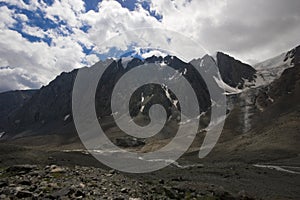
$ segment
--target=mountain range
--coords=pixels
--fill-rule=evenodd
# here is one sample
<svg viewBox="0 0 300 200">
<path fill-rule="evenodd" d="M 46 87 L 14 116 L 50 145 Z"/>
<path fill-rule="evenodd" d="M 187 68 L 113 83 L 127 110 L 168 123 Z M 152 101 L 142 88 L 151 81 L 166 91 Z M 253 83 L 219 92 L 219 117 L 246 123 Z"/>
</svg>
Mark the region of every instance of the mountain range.
<svg viewBox="0 0 300 200">
<path fill-rule="evenodd" d="M 216 148 L 212 153 L 211 158 L 219 159 L 221 155 L 217 152 L 226 152 L 232 160 L 238 155 L 250 155 L 242 158 L 250 160 L 262 159 L 293 158 L 299 155 L 300 109 L 300 45 L 290 51 L 252 66 L 219 51 L 214 59 L 221 75 L 221 79 L 216 81 L 218 85 L 226 91 L 227 103 L 227 116 L 223 132 Z M 8 91 L 0 94 L 0 142 L 5 143 L 12 143 L 43 146 L 54 145 L 58 146 L 71 145 L 81 148 L 81 143 L 77 135 L 72 116 L 72 93 L 73 85 L 78 69 L 68 72 L 63 72 L 47 85 L 37 90 Z M 175 76 L 184 76 L 191 84 L 198 98 L 200 110 L 204 113 L 208 113 L 211 106 L 210 96 L 203 78 L 196 72 L 191 63 L 187 63 L 174 56 L 153 56 L 145 59 L 133 57 L 114 60 L 105 72 L 99 81 L 96 96 L 96 110 L 100 123 L 119 145 L 126 147 L 140 146 L 145 152 L 160 140 L 168 139 L 172 136 L 167 134 L 168 128 L 164 136 L 150 140 L 134 142 L 126 140 L 123 134 L 117 134 L 120 130 L 116 128 L 111 116 L 110 100 L 113 88 L 120 78 L 130 70 L 144 63 L 164 63 L 176 70 Z M 136 91 L 130 102 L 130 115 L 138 120 L 140 116 L 146 116 L 151 105 L 158 103 L 164 106 L 170 119 L 176 119 L 175 113 L 180 109 L 174 103 L 176 97 L 172 92 L 161 86 L 154 85 L 142 87 Z M 198 147 L 205 133 L 205 129 L 199 131 L 201 135 L 194 141 L 194 147 Z M 148 100 L 141 103 L 141 97 Z M 203 124 L 207 123 L 204 116 Z M 97 67 L 96 63 L 91 68 Z"/>
</svg>

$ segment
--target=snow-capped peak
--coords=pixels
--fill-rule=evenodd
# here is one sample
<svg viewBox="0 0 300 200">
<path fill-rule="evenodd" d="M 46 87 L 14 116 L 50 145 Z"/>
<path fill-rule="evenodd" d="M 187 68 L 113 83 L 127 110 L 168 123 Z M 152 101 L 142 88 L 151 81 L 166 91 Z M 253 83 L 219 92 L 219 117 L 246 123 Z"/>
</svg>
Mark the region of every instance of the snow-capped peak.
<svg viewBox="0 0 300 200">
<path fill-rule="evenodd" d="M 144 52 L 146 53 L 141 54 L 141 58 L 142 57 L 145 59 L 153 56 L 160 57 L 166 57 L 168 54 L 164 52 L 157 50 L 151 50 L 148 52 Z"/>
<path fill-rule="evenodd" d="M 289 51 L 290 52 L 283 53 L 275 57 L 254 65 L 254 67 L 257 71 L 257 77 L 255 81 L 255 84 L 251 87 L 256 87 L 270 84 L 271 83 L 276 79 L 280 77 L 284 70 L 290 68 L 295 66 L 292 62 L 292 61 L 294 57 L 293 50 Z"/>
<path fill-rule="evenodd" d="M 121 60 L 122 66 L 125 68 L 127 68 L 128 63 L 134 58 L 132 57 L 122 57 Z"/>
<path fill-rule="evenodd" d="M 167 56 L 168 54 L 168 53 L 161 50 L 156 49 L 152 49 L 134 48 L 136 49 L 127 52 L 120 56 L 123 67 L 126 68 L 128 64 L 133 58 L 137 58 L 141 60 L 144 60 L 153 56 L 159 57 L 163 57 L 163 58 Z"/>
<path fill-rule="evenodd" d="M 271 58 L 265 61 L 259 63 L 253 66 L 257 70 L 263 70 L 277 68 L 285 68 L 292 67 L 293 65 L 291 62 L 292 59 L 293 58 L 288 56 L 288 53 L 283 53 L 273 58 Z"/>
</svg>

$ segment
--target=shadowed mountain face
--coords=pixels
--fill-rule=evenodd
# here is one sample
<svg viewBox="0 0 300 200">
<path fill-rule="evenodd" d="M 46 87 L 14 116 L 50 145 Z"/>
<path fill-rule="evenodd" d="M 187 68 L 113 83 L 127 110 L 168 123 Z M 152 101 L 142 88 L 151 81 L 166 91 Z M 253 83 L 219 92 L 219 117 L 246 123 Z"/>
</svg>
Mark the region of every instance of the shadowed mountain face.
<svg viewBox="0 0 300 200">
<path fill-rule="evenodd" d="M 176 73 L 172 75 L 169 79 L 175 79 L 179 76 L 185 77 L 191 84 L 198 98 L 199 102 L 199 106 L 202 111 L 206 111 L 210 105 L 210 99 L 207 87 L 202 77 L 201 77 L 190 63 L 186 63 L 177 58 L 172 56 L 168 56 L 164 58 L 152 56 L 143 61 L 137 58 L 133 58 L 126 66 L 123 67 L 122 60 L 115 61 L 111 64 L 103 75 L 99 82 L 97 91 L 96 96 L 96 109 L 99 117 L 109 116 L 112 113 L 110 105 L 112 92 L 115 85 L 122 76 L 130 70 L 138 66 L 142 65 L 146 63 L 164 63 L 176 70 Z M 145 105 L 145 109 L 143 109 L 143 114 L 147 113 L 149 109 L 149 105 L 152 105 L 158 103 L 162 105 L 167 111 L 169 117 L 177 105 L 174 105 L 172 102 L 177 99 L 175 95 L 168 89 L 154 84 L 150 84 L 138 89 L 131 99 L 130 104 L 130 112 L 132 116 L 137 116 L 142 106 L 141 98 L 148 99 L 148 105 Z M 148 74 L 141 74 L 141 76 L 148 76 Z M 169 97 L 167 93 L 171 95 Z"/>
<path fill-rule="evenodd" d="M 13 198 L 21 194 L 49 198 L 58 198 L 67 192 L 69 198 L 75 198 L 72 193 L 85 195 L 78 198 L 97 198 L 96 193 L 102 199 L 104 191 L 106 195 L 125 194 L 130 198 L 140 192 L 145 199 L 166 198 L 175 199 L 204 197 L 206 189 L 210 198 L 231 199 L 252 199 L 251 197 L 262 199 L 299 199 L 299 176 L 300 106 L 300 48 L 298 47 L 288 52 L 267 60 L 252 67 L 242 63 L 227 55 L 219 53 L 217 62 L 222 79 L 214 81 L 225 90 L 227 97 L 227 116 L 222 134 L 209 156 L 199 160 L 199 148 L 202 144 L 207 129 L 200 129 L 189 150 L 179 159 L 168 167 L 153 173 L 133 175 L 123 174 L 113 170 L 102 171 L 107 168 L 87 153 L 78 138 L 72 118 L 71 101 L 72 90 L 77 70 L 60 75 L 48 85 L 36 91 L 14 91 L 0 94 L 0 116 L 8 121 L 0 120 L 0 146 L 2 154 L 0 159 L 2 178 L 2 191 Z M 95 97 L 96 103 L 95 107 L 98 115 L 100 124 L 113 143 L 127 151 L 137 151 L 143 153 L 157 150 L 174 138 L 172 134 L 178 124 L 176 120 L 170 120 L 170 126 L 163 129 L 164 136 L 143 140 L 121 135 L 112 118 L 110 104 L 111 92 L 120 78 L 130 70 L 146 62 L 167 64 L 177 70 L 173 77 L 182 76 L 189 81 L 197 95 L 201 111 L 206 111 L 201 118 L 201 123 L 207 124 L 209 120 L 211 102 L 206 86 L 201 76 L 198 76 L 191 63 L 195 65 L 202 63 L 200 59 L 185 63 L 175 57 L 153 57 L 143 60 L 133 58 L 128 61 L 118 60 L 113 62 L 106 71 L 99 82 Z M 160 103 L 166 110 L 169 117 L 176 116 L 176 112 L 180 110 L 180 105 L 175 106 L 176 95 L 160 85 L 145 85 L 135 91 L 130 100 L 130 113 L 136 123 L 144 120 L 141 116 L 147 116 L 150 105 Z M 118 153 L 107 150 L 102 155 L 118 157 Z M 121 180 L 127 183 L 121 191 L 120 185 L 114 184 Z M 239 196 L 232 196 L 226 191 L 239 192 Z M 107 193 L 106 185 L 113 185 L 113 190 Z M 39 165 L 28 165 L 6 166 L 25 163 Z M 86 69 L 94 72 L 96 65 Z M 83 181 L 80 185 L 75 186 L 79 179 Z M 100 184 L 99 192 L 93 187 Z M 182 191 L 187 191 L 187 196 L 182 195 Z M 208 70 L 209 66 L 203 66 L 203 70 Z M 45 187 L 48 191 L 38 190 Z M 200 196 L 194 191 L 200 191 Z M 170 162 L 169 158 L 163 162 Z M 51 187 L 58 183 L 58 187 Z M 147 196 L 148 189 L 151 196 Z M 88 166 L 83 168 L 79 165 Z"/>
<path fill-rule="evenodd" d="M 1 116 L 7 116 L 8 124 L 3 125 L 3 131 L 7 132 L 6 138 L 22 137 L 32 135 L 58 134 L 63 135 L 67 132 L 72 133 L 73 137 L 76 135 L 72 120 L 71 101 L 71 96 L 73 84 L 76 76 L 77 70 L 67 73 L 63 73 L 47 85 L 34 93 L 30 92 L 34 95 L 27 101 L 18 104 L 12 112 L 1 110 Z M 191 84 L 198 98 L 200 109 L 205 112 L 210 106 L 210 97 L 205 83 L 201 77 L 190 63 L 186 63 L 177 58 L 172 56 L 162 57 L 157 57 L 153 56 L 144 60 L 133 58 L 126 64 L 121 59 L 112 63 L 103 75 L 99 82 L 96 97 L 96 109 L 97 113 L 100 118 L 111 115 L 110 100 L 113 88 L 118 81 L 120 77 L 131 69 L 145 63 L 165 63 L 177 71 L 179 76 L 184 76 Z M 255 70 L 248 65 L 234 59 L 224 54 L 219 54 L 218 68 L 222 71 L 222 76 L 226 84 L 243 85 L 243 79 L 253 80 Z M 154 87 L 150 85 L 143 88 L 136 92 L 136 95 L 131 98 L 130 104 L 131 115 L 136 116 L 140 111 L 141 105 L 140 101 L 142 92 L 145 99 L 153 93 L 157 93 L 149 102 L 149 104 L 158 103 L 162 104 L 165 108 L 170 116 L 176 107 L 172 102 L 176 97 L 172 92 L 160 87 Z M 148 104 L 143 112 L 146 114 L 150 106 Z M 223 69 L 231 69 L 225 73 Z M 167 91 L 171 96 L 166 96 Z M 230 70 L 238 68 L 238 70 Z"/>
<path fill-rule="evenodd" d="M 267 121 L 275 120 L 282 115 L 286 115 L 293 112 L 300 112 L 300 63 L 294 65 L 294 67 L 286 69 L 282 74 L 281 77 L 259 92 L 257 97 L 257 101 L 260 106 L 260 113 L 255 120 L 256 127 L 260 128 L 263 124 L 269 122 Z"/>
<path fill-rule="evenodd" d="M 222 134 L 220 141 L 210 158 L 218 160 L 220 155 L 226 154 L 229 159 L 250 162 L 266 162 L 275 161 L 281 159 L 290 159 L 297 163 L 299 158 L 300 124 L 300 65 L 296 64 L 294 67 L 286 69 L 281 76 L 268 86 L 258 89 L 257 93 L 252 93 L 254 99 L 251 104 L 251 116 L 245 112 L 242 107 L 237 107 L 232 110 L 225 123 L 225 127 Z M 248 122 L 252 126 L 243 135 L 243 128 L 238 129 L 238 127 L 244 127 L 246 116 L 249 117 Z"/>
<path fill-rule="evenodd" d="M 267 79 L 271 76 L 259 68 L 255 69 L 249 65 L 243 63 L 225 54 L 221 53 L 217 53 L 217 63 L 222 79 L 218 82 L 223 82 L 225 91 L 228 89 L 235 90 L 228 93 L 228 117 L 226 121 L 223 141 L 231 141 L 242 134 L 253 131 L 258 132 L 261 128 L 260 124 L 264 124 L 272 123 L 272 116 L 279 117 L 281 113 L 287 112 L 290 107 L 292 109 L 299 105 L 295 99 L 299 98 L 298 92 L 299 86 L 299 53 L 299 47 L 287 52 L 280 61 L 287 64 L 281 66 L 289 66 L 292 68 L 286 69 L 282 69 L 283 73 L 269 83 Z M 35 92 L 29 92 L 31 95 L 23 101 L 17 101 L 17 106 L 11 106 L 15 108 L 0 111 L 0 116 L 5 116 L 8 121 L 5 123 L 1 122 L 0 132 L 7 132 L 2 139 L 9 139 L 24 138 L 30 136 L 37 136 L 41 137 L 45 136 L 54 135 L 60 137 L 59 142 L 70 143 L 79 141 L 72 119 L 71 99 L 73 84 L 76 76 L 77 70 L 67 73 L 63 73 L 60 75 L 48 85 Z M 196 93 L 201 111 L 208 111 L 211 105 L 210 97 L 205 83 L 200 75 L 196 71 L 191 63 L 186 63 L 173 56 L 159 57 L 152 56 L 152 57 L 142 60 L 135 58 L 125 62 L 122 59 L 112 62 L 99 81 L 97 91 L 95 96 L 96 100 L 96 111 L 101 123 L 101 119 L 105 119 L 111 116 L 111 111 L 110 102 L 112 92 L 115 85 L 122 76 L 130 70 L 145 63 L 161 63 L 166 64 L 178 72 L 173 76 L 183 76 L 189 81 Z M 180 110 L 180 105 L 174 105 L 176 97 L 170 90 L 156 85 L 148 85 L 139 88 L 131 98 L 130 103 L 130 114 L 134 117 L 142 115 L 148 115 L 150 105 L 158 103 L 162 105 L 167 111 L 168 117 L 172 117 L 176 120 L 175 114 Z M 105 128 L 112 128 L 112 124 L 107 125 L 104 120 Z M 146 99 L 146 104 L 141 102 L 141 98 Z M 8 98 L 3 92 L 4 97 L 1 101 Z M 58 142 L 49 140 L 44 143 Z M 277 71 L 278 67 L 275 62 L 274 65 Z M 286 100 L 289 104 L 283 104 Z M 295 93 L 297 96 L 290 96 Z M 261 84 L 260 79 L 264 80 Z M 143 110 L 140 109 L 144 106 Z"/>
<path fill-rule="evenodd" d="M 300 46 L 297 46 L 297 47 L 293 49 L 286 54 L 286 56 L 285 60 L 289 59 L 287 58 L 292 58 L 292 59 L 291 63 L 295 65 L 299 65 L 300 63 Z"/>
<path fill-rule="evenodd" d="M 235 88 L 237 87 L 240 89 L 244 88 L 244 85 L 246 79 L 250 82 L 254 81 L 255 77 L 256 70 L 252 67 L 237 60 L 230 56 L 220 52 L 218 52 L 217 55 L 218 67 L 222 78 L 224 82 L 228 84 L 230 86 Z"/>
<path fill-rule="evenodd" d="M 31 98 L 18 109 L 12 112 L 7 115 L 8 121 L 8 126 L 6 126 L 4 130 L 7 133 L 4 138 L 10 138 L 15 136 L 19 134 L 19 137 L 22 137 L 30 135 L 39 134 L 43 135 L 51 133 L 57 133 L 65 124 L 71 120 L 67 115 L 71 113 L 71 97 L 70 95 L 72 91 L 73 82 L 75 78 L 77 70 L 75 70 L 69 73 L 63 73 L 60 75 L 46 86 L 44 86 L 33 94 Z"/>
<path fill-rule="evenodd" d="M 0 117 L 1 119 L 6 117 L 9 113 L 11 113 L 16 110 L 23 106 L 35 93 L 38 90 L 20 90 L 18 91 L 12 91 L 0 93 L 0 108 L 1 112 L 0 113 Z"/>
<path fill-rule="evenodd" d="M 230 103 L 235 102 L 231 106 L 231 110 L 226 120 L 223 132 L 218 145 L 211 156 L 211 159 L 215 154 L 215 159 L 221 159 L 218 155 L 226 154 L 231 159 L 243 160 L 253 162 L 264 162 L 278 159 L 297 158 L 299 154 L 300 128 L 300 71 L 299 55 L 300 46 L 280 56 L 266 61 L 262 65 L 267 66 L 271 63 L 277 71 L 284 71 L 275 79 L 269 84 L 262 84 L 248 89 L 237 95 L 232 95 L 228 98 Z M 265 69 L 263 74 L 266 78 L 271 76 L 265 75 Z M 257 76 L 261 75 L 258 69 Z M 283 66 L 285 69 L 278 69 Z"/>
<path fill-rule="evenodd" d="M 13 113 L 19 109 L 30 100 L 32 96 L 36 93 L 37 90 L 24 90 L 22 91 L 12 91 L 1 93 L 0 94 L 0 122 L 1 120 L 0 129 L 5 127 L 2 127 L 8 124 L 8 115 L 12 113 Z"/>
</svg>

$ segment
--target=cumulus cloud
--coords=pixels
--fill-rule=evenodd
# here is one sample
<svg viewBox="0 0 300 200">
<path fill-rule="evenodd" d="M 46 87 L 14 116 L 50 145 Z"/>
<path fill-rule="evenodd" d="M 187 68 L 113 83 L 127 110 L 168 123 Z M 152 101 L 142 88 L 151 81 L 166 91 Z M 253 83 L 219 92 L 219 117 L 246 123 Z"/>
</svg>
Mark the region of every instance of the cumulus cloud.
<svg viewBox="0 0 300 200">
<path fill-rule="evenodd" d="M 150 45 L 140 40 L 136 40 L 137 37 L 148 37 L 153 43 L 160 44 L 163 48 L 170 44 L 174 50 L 185 51 L 192 51 L 181 41 L 172 42 L 172 35 L 158 35 L 156 30 L 167 29 L 172 30 L 193 39 L 212 53 L 216 51 L 224 51 L 246 62 L 256 62 L 274 56 L 299 44 L 300 20 L 298 9 L 300 5 L 300 0 L 267 0 L 263 1 L 259 0 L 248 1 L 234 0 L 135 0 L 134 9 L 125 1 L 121 4 L 116 1 L 101 1 L 95 9 L 86 10 L 85 0 L 56 0 L 51 4 L 36 0 L 30 0 L 28 4 L 18 0 L 3 0 L 0 6 L 0 68 L 0 92 L 5 90 L 16 89 L 36 88 L 46 84 L 63 71 L 69 71 L 75 68 L 91 65 L 106 56 L 110 56 L 117 51 L 125 50 L 139 41 L 141 45 Z M 145 35 L 138 31 L 136 35 L 132 34 L 120 36 L 121 33 L 144 28 L 159 28 L 151 30 Z M 193 51 L 190 56 L 196 56 L 197 51 Z M 108 40 L 115 37 L 121 40 Z M 143 5 L 147 4 L 148 9 Z M 161 15 L 161 19 L 156 18 Z"/>
<path fill-rule="evenodd" d="M 234 0 L 214 0 L 188 1 L 184 0 L 178 1 L 167 1 L 151 0 L 152 9 L 156 10 L 164 16 L 162 22 L 165 27 L 170 27 L 175 30 L 188 34 L 194 38 L 206 48 L 212 52 L 218 50 L 227 52 L 245 61 L 255 60 L 260 61 L 273 56 L 289 49 L 299 44 L 299 37 L 295 36 L 300 32 L 300 16 L 298 8 L 300 7 L 300 1 L 296 0 L 288 0 L 284 1 L 278 0 L 267 0 L 263 1 L 259 0 L 248 1 Z"/>
<path fill-rule="evenodd" d="M 0 28 L 3 29 L 7 27 L 11 27 L 16 21 L 15 20 L 12 16 L 14 15 L 14 12 L 6 7 L 0 7 L 0 20 L 1 18 L 0 24 Z"/>
<path fill-rule="evenodd" d="M 39 87 L 43 84 L 46 84 L 63 71 L 69 71 L 73 69 L 93 64 L 99 60 L 98 54 L 105 53 L 110 50 L 108 46 L 100 46 L 104 41 L 122 32 L 132 29 L 146 26 L 153 27 L 158 21 L 142 8 L 138 6 L 136 10 L 131 11 L 123 7 L 116 1 L 104 1 L 99 4 L 98 12 L 92 10 L 85 12 L 84 2 L 80 0 L 75 1 L 56 1 L 51 5 L 34 1 L 30 1 L 28 5 L 23 2 L 11 1 L 6 1 L 5 5 L 1 7 L 0 56 L 0 62 L 1 66 L 8 66 L 12 69 L 9 74 L 6 70 L 1 70 L 2 78 L 5 82 L 1 88 L 14 89 L 25 89 L 35 87 Z M 50 26 L 41 27 L 37 24 L 31 23 L 27 16 L 21 13 L 18 9 L 36 12 L 35 17 L 43 23 L 48 19 L 48 23 L 56 24 L 53 28 Z M 32 84 L 27 84 L 19 83 L 21 77 L 27 76 L 29 80 L 33 80 Z M 116 46 L 120 49 L 125 50 L 130 41 L 122 46 L 117 44 L 110 45 L 110 47 Z M 88 31 L 81 30 L 83 26 L 89 27 Z M 17 25 L 22 27 L 21 30 L 14 30 Z M 18 8 L 8 9 L 12 5 Z M 21 71 L 15 69 L 22 69 L 22 74 Z M 88 48 L 90 52 L 86 52 Z M 10 73 L 10 78 L 7 77 Z"/>
<path fill-rule="evenodd" d="M 38 78 L 34 76 L 29 76 L 20 68 L 14 69 L 7 67 L 3 67 L 1 68 L 0 69 L 0 91 L 6 91 L 18 89 L 23 88 L 27 89 L 32 88 L 38 88 L 42 83 L 38 81 Z"/>
</svg>

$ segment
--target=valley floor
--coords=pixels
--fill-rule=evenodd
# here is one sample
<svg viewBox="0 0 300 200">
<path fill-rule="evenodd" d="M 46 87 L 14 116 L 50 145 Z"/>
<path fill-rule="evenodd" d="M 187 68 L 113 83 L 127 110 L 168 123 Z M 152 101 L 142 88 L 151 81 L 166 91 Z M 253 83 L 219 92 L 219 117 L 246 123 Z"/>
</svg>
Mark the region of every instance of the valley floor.
<svg viewBox="0 0 300 200">
<path fill-rule="evenodd" d="M 173 165 L 155 172 L 144 174 L 128 174 L 115 171 L 104 166 L 89 155 L 83 154 L 79 152 L 67 152 L 48 150 L 40 150 L 32 148 L 26 148 L 13 145 L 0 144 L 0 199 L 7 199 L 26 198 L 33 199 L 76 199 L 80 198 L 89 199 L 129 199 L 133 200 L 142 199 L 300 199 L 300 180 L 299 159 L 295 158 L 287 160 L 278 160 L 267 163 L 256 163 L 258 164 L 228 161 L 227 162 L 205 161 L 202 162 L 191 154 L 183 157 L 178 161 L 179 166 Z M 190 165 L 192 162 L 195 166 Z"/>
</svg>

